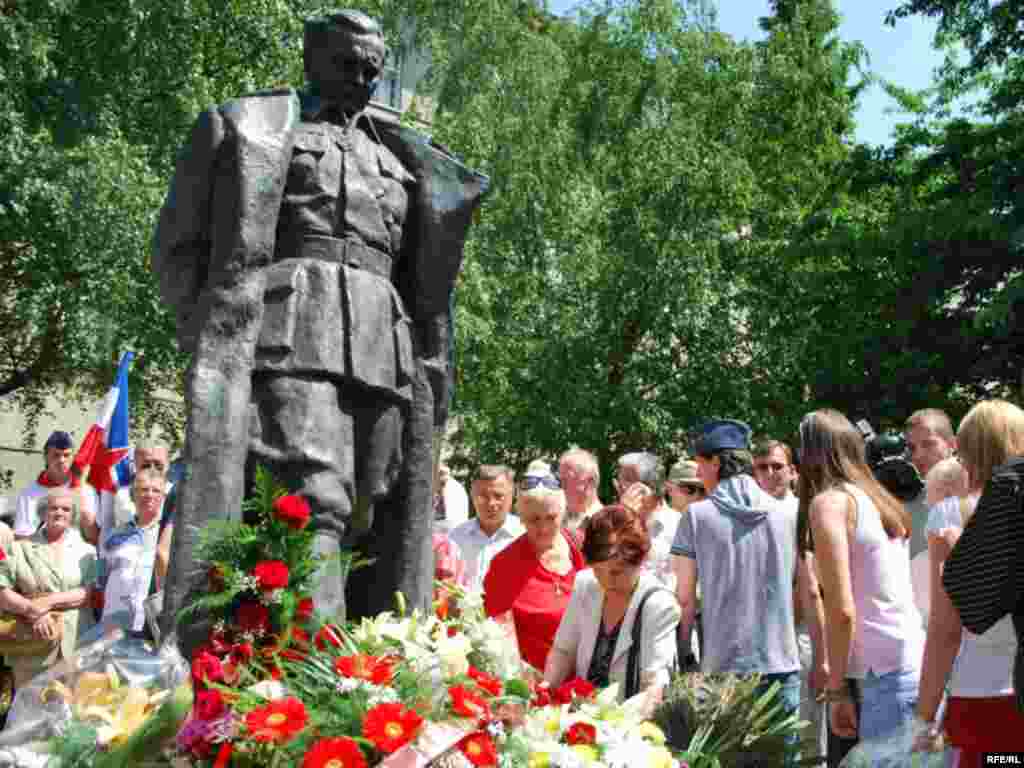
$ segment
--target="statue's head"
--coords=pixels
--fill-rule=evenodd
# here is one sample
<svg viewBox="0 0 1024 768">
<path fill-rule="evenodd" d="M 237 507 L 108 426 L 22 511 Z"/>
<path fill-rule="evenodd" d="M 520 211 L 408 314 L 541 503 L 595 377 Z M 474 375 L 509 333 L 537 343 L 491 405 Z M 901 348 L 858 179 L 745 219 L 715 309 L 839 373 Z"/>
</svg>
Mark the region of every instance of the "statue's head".
<svg viewBox="0 0 1024 768">
<path fill-rule="evenodd" d="M 306 77 L 313 91 L 324 98 L 336 102 L 347 114 L 354 114 L 366 106 L 380 78 L 388 51 L 380 26 L 374 19 L 357 10 L 339 10 L 305 21 L 304 40 L 304 61 Z"/>
</svg>

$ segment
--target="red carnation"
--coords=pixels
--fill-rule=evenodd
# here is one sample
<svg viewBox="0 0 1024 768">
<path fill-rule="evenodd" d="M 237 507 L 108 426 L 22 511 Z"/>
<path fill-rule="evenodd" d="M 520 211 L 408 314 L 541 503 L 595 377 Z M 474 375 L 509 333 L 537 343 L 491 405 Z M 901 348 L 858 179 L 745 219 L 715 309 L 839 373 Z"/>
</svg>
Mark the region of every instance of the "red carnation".
<svg viewBox="0 0 1024 768">
<path fill-rule="evenodd" d="M 308 718 L 304 704 L 293 696 L 284 699 L 273 701 L 246 714 L 245 724 L 253 740 L 268 743 L 282 744 L 289 741 L 305 728 Z"/>
<path fill-rule="evenodd" d="M 497 678 L 491 676 L 472 666 L 470 666 L 467 674 L 476 684 L 479 688 L 493 696 L 499 696 L 502 692 L 502 682 Z"/>
<path fill-rule="evenodd" d="M 367 712 L 363 722 L 363 736 L 372 742 L 378 750 L 389 755 L 411 741 L 416 737 L 423 720 L 420 715 L 398 703 L 384 703 L 375 706 Z"/>
<path fill-rule="evenodd" d="M 203 650 L 194 655 L 192 663 L 192 674 L 193 680 L 197 687 L 203 688 L 209 682 L 219 682 L 223 681 L 223 668 L 220 660 L 210 652 Z"/>
<path fill-rule="evenodd" d="M 2 547 L 0 547 L 0 562 L 1 562 L 7 559 L 7 557 L 6 553 Z"/>
<path fill-rule="evenodd" d="M 586 699 L 592 696 L 596 691 L 595 686 L 582 678 L 574 677 L 561 685 L 552 692 L 552 700 L 557 704 L 567 704 L 572 703 L 574 699 Z"/>
<path fill-rule="evenodd" d="M 225 708 L 224 700 L 219 691 L 213 690 L 201 690 L 196 695 L 194 705 L 194 710 L 196 718 L 202 720 L 213 720 L 222 714 Z"/>
<path fill-rule="evenodd" d="M 552 702 L 551 690 L 549 684 L 545 682 L 539 682 L 541 683 L 531 684 L 531 688 L 533 695 L 531 702 L 531 707 L 542 707 L 549 706 Z"/>
<path fill-rule="evenodd" d="M 253 569 L 252 574 L 257 580 L 259 588 L 264 591 L 268 590 L 281 589 L 287 587 L 289 578 L 289 571 L 287 566 L 284 562 L 277 560 L 263 561 L 257 564 Z"/>
<path fill-rule="evenodd" d="M 460 716 L 477 719 L 490 717 L 490 712 L 486 701 L 476 694 L 463 686 L 457 685 L 449 688 L 453 711 Z"/>
<path fill-rule="evenodd" d="M 265 606 L 255 601 L 246 601 L 239 606 L 236 612 L 236 621 L 240 629 L 244 632 L 264 632 L 269 629 L 270 621 L 269 609 Z"/>
<path fill-rule="evenodd" d="M 497 766 L 497 750 L 493 740 L 486 732 L 479 731 L 466 736 L 459 744 L 459 748 L 463 755 L 475 766 Z"/>
<path fill-rule="evenodd" d="M 358 744 L 354 739 L 347 737 L 325 738 L 314 742 L 303 758 L 302 768 L 366 768 L 367 762 Z"/>
<path fill-rule="evenodd" d="M 295 495 L 288 495 L 278 498 L 273 505 L 273 516 L 293 530 L 302 530 L 308 525 L 311 515 L 311 511 L 307 500 L 301 496 Z"/>
<path fill-rule="evenodd" d="M 312 618 L 314 611 L 314 603 L 312 597 L 305 597 L 298 601 L 295 612 L 295 620 L 303 623 L 307 622 Z"/>
<path fill-rule="evenodd" d="M 583 722 L 575 722 L 567 730 L 565 734 L 565 740 L 568 745 L 591 745 L 596 743 L 596 729 L 593 725 Z"/>
</svg>

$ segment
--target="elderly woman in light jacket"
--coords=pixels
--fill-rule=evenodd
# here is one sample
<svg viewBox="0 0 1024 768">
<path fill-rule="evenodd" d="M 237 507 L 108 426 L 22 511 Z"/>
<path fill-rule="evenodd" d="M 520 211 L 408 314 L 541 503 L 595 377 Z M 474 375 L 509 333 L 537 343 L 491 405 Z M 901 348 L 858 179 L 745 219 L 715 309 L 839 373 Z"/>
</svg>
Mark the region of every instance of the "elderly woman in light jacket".
<svg viewBox="0 0 1024 768">
<path fill-rule="evenodd" d="M 578 574 L 569 604 L 558 629 L 545 670 L 545 680 L 554 686 L 573 676 L 582 677 L 600 688 L 618 682 L 620 700 L 644 692 L 650 705 L 659 700 L 676 658 L 676 630 L 681 613 L 675 595 L 661 586 L 659 581 L 644 570 L 643 564 L 652 544 L 642 518 L 620 504 L 603 508 L 586 520 L 582 551 L 592 569 Z M 636 655 L 639 688 L 632 691 L 627 676 L 635 626 L 641 609 L 640 637 Z"/>
</svg>

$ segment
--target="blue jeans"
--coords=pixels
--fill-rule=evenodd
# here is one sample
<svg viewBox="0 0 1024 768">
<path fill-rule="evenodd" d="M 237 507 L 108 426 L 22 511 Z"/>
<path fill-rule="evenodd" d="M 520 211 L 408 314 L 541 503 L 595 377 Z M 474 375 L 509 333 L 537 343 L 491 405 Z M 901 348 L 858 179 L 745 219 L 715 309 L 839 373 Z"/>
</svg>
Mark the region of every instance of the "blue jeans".
<svg viewBox="0 0 1024 768">
<path fill-rule="evenodd" d="M 872 672 L 867 673 L 861 683 L 861 705 L 858 732 L 859 739 L 863 741 L 882 738 L 901 728 L 911 721 L 914 715 L 918 697 L 920 670 L 915 668 L 910 670 L 897 670 L 879 675 Z"/>
<path fill-rule="evenodd" d="M 799 670 L 787 673 L 761 674 L 761 681 L 755 693 L 759 696 L 765 692 L 773 683 L 778 682 L 780 686 L 776 694 L 779 702 L 783 705 L 780 717 L 787 717 L 794 714 L 799 715 L 801 696 L 801 683 Z M 800 735 L 797 731 L 786 736 L 786 744 L 797 745 L 800 740 Z M 786 765 L 793 765 L 794 761 L 789 761 Z"/>
</svg>

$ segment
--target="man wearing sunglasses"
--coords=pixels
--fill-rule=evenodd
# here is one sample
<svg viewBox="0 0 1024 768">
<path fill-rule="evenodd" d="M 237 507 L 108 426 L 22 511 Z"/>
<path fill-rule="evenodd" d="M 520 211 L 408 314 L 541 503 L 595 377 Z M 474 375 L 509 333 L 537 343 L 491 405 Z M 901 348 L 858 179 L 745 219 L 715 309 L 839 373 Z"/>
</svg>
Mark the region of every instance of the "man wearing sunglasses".
<svg viewBox="0 0 1024 768">
<path fill-rule="evenodd" d="M 705 497 L 704 487 L 697 473 L 697 465 L 694 461 L 684 458 L 675 463 L 670 470 L 665 485 L 671 508 L 683 515 L 692 503 L 701 500 Z"/>
<path fill-rule="evenodd" d="M 779 500 L 794 505 L 798 502 L 792 491 L 792 484 L 795 478 L 795 470 L 790 449 L 787 445 L 777 440 L 770 439 L 759 442 L 753 449 L 753 466 L 754 476 L 761 488 Z"/>
</svg>

